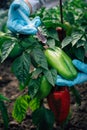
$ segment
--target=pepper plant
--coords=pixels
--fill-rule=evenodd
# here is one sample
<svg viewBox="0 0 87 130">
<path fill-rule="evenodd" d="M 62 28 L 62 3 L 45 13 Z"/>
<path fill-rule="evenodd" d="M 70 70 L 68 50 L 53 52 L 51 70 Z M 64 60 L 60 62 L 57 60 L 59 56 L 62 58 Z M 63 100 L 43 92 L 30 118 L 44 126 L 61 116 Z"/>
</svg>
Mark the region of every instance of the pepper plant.
<svg viewBox="0 0 87 130">
<path fill-rule="evenodd" d="M 18 80 L 19 82 L 19 88 L 22 93 L 15 101 L 14 106 L 12 113 L 14 119 L 20 123 L 21 123 L 26 116 L 27 110 L 31 108 L 32 114 L 32 118 L 33 122 L 37 128 L 39 130 L 52 130 L 55 120 L 60 125 L 66 124 L 70 117 L 70 91 L 73 92 L 73 93 L 76 98 L 76 102 L 77 102 L 79 106 L 81 103 L 79 92 L 73 87 L 72 89 L 68 89 L 65 85 L 64 89 L 59 87 L 60 86 L 55 86 L 55 83 L 58 72 L 55 67 L 50 65 L 49 63 L 45 53 L 44 52 L 48 49 L 50 48 L 53 52 L 55 50 L 55 46 L 61 48 L 68 56 L 65 56 L 63 52 L 62 55 L 66 58 L 66 60 L 69 55 L 72 59 L 76 58 L 81 60 L 85 62 L 87 61 L 87 57 L 86 55 L 87 51 L 87 47 L 86 43 L 87 39 L 87 35 L 86 30 L 87 30 L 86 23 L 86 8 L 87 10 L 86 2 L 84 5 L 84 1 L 78 0 L 74 2 L 72 0 L 68 1 L 67 1 L 61 5 L 63 10 L 61 20 L 60 17 L 60 6 L 57 6 L 50 9 L 41 8 L 41 9 L 31 16 L 31 20 L 36 14 L 40 16 L 42 21 L 42 25 L 39 29 L 43 35 L 47 38 L 47 41 L 46 46 L 43 47 L 42 43 L 38 37 L 36 36 L 28 35 L 30 36 L 22 35 L 14 35 L 9 32 L 1 32 L 0 35 L 0 43 L 1 59 L 1 63 L 5 61 L 8 57 L 9 58 L 13 59 L 13 63 L 11 67 L 12 71 Z M 44 99 L 46 98 L 48 102 L 49 108 L 44 106 Z M 64 35 L 62 39 L 63 40 L 60 40 L 60 36 Z M 66 92 L 64 96 L 62 96 L 62 92 Z M 78 6 L 77 2 L 78 4 L 79 1 L 82 5 Z M 62 109 L 65 114 L 63 116 L 62 113 Z M 64 102 L 68 103 L 65 106 L 64 103 Z M 65 97 L 67 97 L 67 98 L 66 102 Z M 73 8 L 75 8 L 74 12 Z M 83 14 L 83 10 L 84 8 L 84 12 Z M 79 15 L 76 14 L 78 13 Z M 84 22 L 85 24 L 82 23 Z M 60 30 L 62 29 L 63 31 Z M 62 61 L 61 64 L 62 66 Z"/>
</svg>

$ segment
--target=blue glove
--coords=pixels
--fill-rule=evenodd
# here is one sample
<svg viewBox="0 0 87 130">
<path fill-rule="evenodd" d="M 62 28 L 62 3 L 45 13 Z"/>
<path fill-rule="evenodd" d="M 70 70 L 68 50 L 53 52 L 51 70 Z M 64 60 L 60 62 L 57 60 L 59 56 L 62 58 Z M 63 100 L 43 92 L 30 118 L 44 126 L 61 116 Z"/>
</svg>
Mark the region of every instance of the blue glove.
<svg viewBox="0 0 87 130">
<path fill-rule="evenodd" d="M 73 80 L 67 80 L 63 78 L 59 75 L 57 76 L 56 85 L 61 86 L 66 86 L 70 87 L 75 85 L 83 83 L 87 81 L 87 64 L 84 63 L 78 60 L 74 60 L 72 61 L 74 65 L 77 69 L 79 71 L 77 77 Z"/>
<path fill-rule="evenodd" d="M 29 19 L 30 14 L 31 10 L 27 4 L 24 0 L 16 0 L 11 4 L 8 15 L 7 26 L 10 31 L 14 33 L 27 34 L 36 34 L 37 32 L 38 25 L 39 27 L 41 23 L 40 18 L 39 16 L 36 17 L 32 20 Z M 35 3 L 31 4 L 34 5 L 34 4 Z"/>
</svg>

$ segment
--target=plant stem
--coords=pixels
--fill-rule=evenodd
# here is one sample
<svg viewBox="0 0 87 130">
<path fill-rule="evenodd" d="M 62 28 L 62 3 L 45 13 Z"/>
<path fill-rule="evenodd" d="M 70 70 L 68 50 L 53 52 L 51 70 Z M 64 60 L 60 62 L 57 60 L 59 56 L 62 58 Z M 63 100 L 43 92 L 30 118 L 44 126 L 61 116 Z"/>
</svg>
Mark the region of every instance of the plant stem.
<svg viewBox="0 0 87 130">
<path fill-rule="evenodd" d="M 63 28 L 59 27 L 57 28 L 58 36 L 61 43 L 64 38 L 65 38 L 66 34 L 65 30 Z M 62 0 L 60 0 L 59 4 L 60 6 L 60 19 L 62 25 L 63 23 L 63 13 L 62 4 Z"/>
<path fill-rule="evenodd" d="M 62 0 L 60 0 L 60 14 L 61 22 L 63 25 L 63 15 L 62 4 Z"/>
</svg>

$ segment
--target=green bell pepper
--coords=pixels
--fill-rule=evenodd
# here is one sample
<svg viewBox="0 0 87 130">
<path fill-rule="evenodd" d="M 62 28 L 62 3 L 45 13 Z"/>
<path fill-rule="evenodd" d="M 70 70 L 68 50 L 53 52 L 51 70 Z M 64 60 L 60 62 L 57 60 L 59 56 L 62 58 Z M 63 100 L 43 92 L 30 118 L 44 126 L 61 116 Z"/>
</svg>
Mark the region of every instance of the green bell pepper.
<svg viewBox="0 0 87 130">
<path fill-rule="evenodd" d="M 44 51 L 44 53 L 47 59 L 49 65 L 57 70 L 58 74 L 59 74 L 66 79 L 71 80 L 73 80 L 77 75 L 77 71 L 72 62 L 71 58 L 61 49 L 57 47 L 54 48 L 56 49 L 53 49 L 49 48 Z"/>
<path fill-rule="evenodd" d="M 50 92 L 52 88 L 52 86 L 48 81 L 45 76 L 42 76 L 41 79 L 41 83 L 37 97 L 41 100 L 48 96 L 48 95 Z"/>
</svg>

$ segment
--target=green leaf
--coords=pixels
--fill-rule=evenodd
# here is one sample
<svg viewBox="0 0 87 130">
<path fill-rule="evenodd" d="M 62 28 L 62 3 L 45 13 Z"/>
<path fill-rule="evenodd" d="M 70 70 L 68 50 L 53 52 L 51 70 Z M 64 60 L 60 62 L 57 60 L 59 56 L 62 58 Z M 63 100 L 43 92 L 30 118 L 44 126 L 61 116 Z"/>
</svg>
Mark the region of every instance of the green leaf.
<svg viewBox="0 0 87 130">
<path fill-rule="evenodd" d="M 29 103 L 29 108 L 33 111 L 34 111 L 39 108 L 40 108 L 40 100 L 36 97 L 34 97 Z"/>
<path fill-rule="evenodd" d="M 81 97 L 79 92 L 74 86 L 70 88 L 71 91 L 75 97 L 76 101 L 77 104 L 80 105 L 81 105 Z"/>
<path fill-rule="evenodd" d="M 0 101 L 5 101 L 3 100 L 9 101 L 9 99 L 1 94 L 0 95 Z"/>
<path fill-rule="evenodd" d="M 57 76 L 57 74 L 56 70 L 52 70 L 54 69 L 50 70 L 44 70 L 43 72 L 47 79 L 49 83 L 53 86 L 55 85 L 55 80 Z"/>
<path fill-rule="evenodd" d="M 48 32 L 48 36 L 58 41 L 58 35 L 56 30 L 54 29 L 49 29 Z"/>
<path fill-rule="evenodd" d="M 57 76 L 57 70 L 52 68 L 53 69 L 50 69 L 53 79 L 54 84 L 55 84 Z"/>
<path fill-rule="evenodd" d="M 44 24 L 46 28 L 53 28 L 51 27 L 55 28 L 59 26 L 59 24 L 57 20 L 56 18 L 56 20 L 51 18 L 52 19 L 47 19 L 43 21 Z"/>
<path fill-rule="evenodd" d="M 38 45 L 38 43 L 36 39 L 32 36 L 27 37 L 26 35 L 26 38 L 23 38 L 22 36 L 21 40 L 21 44 L 23 48 L 28 49 L 29 47 L 29 49 L 33 48 Z"/>
<path fill-rule="evenodd" d="M 81 38 L 83 34 L 78 33 L 76 32 L 77 33 L 72 33 L 72 46 L 74 46 Z"/>
<path fill-rule="evenodd" d="M 71 12 L 67 12 L 67 15 L 64 17 L 66 17 L 66 21 L 67 21 L 71 24 L 75 23 L 74 22 L 74 14 Z"/>
<path fill-rule="evenodd" d="M 14 109 L 13 107 L 12 115 L 15 120 L 20 123 L 20 121 L 21 123 L 24 118 L 25 118 L 28 107 L 29 109 L 30 96 L 28 95 L 22 95 L 24 96 L 19 96 L 16 100 L 14 104 Z"/>
<path fill-rule="evenodd" d="M 34 48 L 32 52 L 32 56 L 33 54 L 34 59 L 38 65 L 38 66 L 43 68 L 47 70 L 48 68 L 47 60 L 46 59 L 44 54 L 42 50 L 38 48 Z"/>
<path fill-rule="evenodd" d="M 42 72 L 42 68 L 36 68 L 36 69 L 32 74 L 32 79 L 37 79 L 38 77 Z"/>
<path fill-rule="evenodd" d="M 87 42 L 81 39 L 77 42 L 77 43 L 76 47 L 79 48 L 77 47 L 85 46 L 86 43 Z"/>
<path fill-rule="evenodd" d="M 85 50 L 84 47 L 78 47 L 80 48 L 76 48 L 74 52 L 76 57 L 80 60 L 84 61 Z"/>
<path fill-rule="evenodd" d="M 20 91 L 24 90 L 26 86 L 20 83 L 19 82 L 19 87 Z"/>
<path fill-rule="evenodd" d="M 55 46 L 55 40 L 53 39 L 48 39 L 47 44 L 48 44 L 50 48 L 54 48 Z"/>
<path fill-rule="evenodd" d="M 6 42 L 12 41 L 12 37 L 8 35 L 5 35 L 7 34 L 0 31 L 0 49 L 2 45 L 2 44 Z"/>
<path fill-rule="evenodd" d="M 31 63 L 29 54 L 25 53 L 23 53 L 20 57 L 16 58 L 12 65 L 12 70 L 15 75 L 21 83 L 21 84 L 25 85 L 28 77 L 29 75 L 30 65 Z"/>
<path fill-rule="evenodd" d="M 5 42 L 2 46 L 1 51 L 1 62 L 3 62 L 8 56 L 14 47 L 15 46 L 15 42 L 9 41 Z"/>
<path fill-rule="evenodd" d="M 25 89 L 28 85 L 29 82 L 31 78 L 31 73 L 29 73 L 28 77 L 25 84 L 23 84 L 19 82 L 19 88 L 21 91 Z"/>
<path fill-rule="evenodd" d="M 7 109 L 3 101 L 0 101 L 0 109 L 4 123 L 4 130 L 7 130 L 8 128 L 9 119 L 8 116 Z"/>
<path fill-rule="evenodd" d="M 35 95 L 36 95 L 38 91 L 40 86 L 40 82 L 39 79 L 31 79 L 28 85 L 28 92 L 32 99 Z"/>
<path fill-rule="evenodd" d="M 66 47 L 67 45 L 71 44 L 72 40 L 72 37 L 68 36 L 66 37 L 65 37 L 61 44 L 62 48 Z"/>
<path fill-rule="evenodd" d="M 54 115 L 52 111 L 43 107 L 42 107 L 38 109 L 33 112 L 32 117 L 33 122 L 37 127 L 38 130 L 52 130 L 53 129 L 54 119 Z"/>
<path fill-rule="evenodd" d="M 85 53 L 87 53 L 87 41 L 84 47 L 85 47 Z"/>
</svg>

